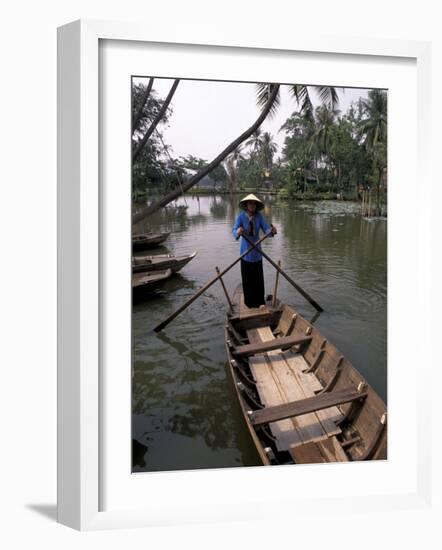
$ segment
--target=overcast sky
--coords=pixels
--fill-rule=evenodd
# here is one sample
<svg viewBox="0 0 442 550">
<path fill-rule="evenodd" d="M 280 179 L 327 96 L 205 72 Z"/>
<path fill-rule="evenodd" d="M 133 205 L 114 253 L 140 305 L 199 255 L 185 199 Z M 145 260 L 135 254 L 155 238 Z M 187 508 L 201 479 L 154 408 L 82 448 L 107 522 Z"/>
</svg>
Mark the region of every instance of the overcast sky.
<svg viewBox="0 0 442 550">
<path fill-rule="evenodd" d="M 231 82 L 181 80 L 172 100 L 173 114 L 168 128 L 161 129 L 166 143 L 172 146 L 171 153 L 175 158 L 189 154 L 208 160 L 214 158 L 232 141 L 253 124 L 260 112 L 256 104 L 255 84 Z M 275 116 L 271 119 L 267 118 L 261 126 L 261 130 L 270 132 L 279 146 L 279 150 L 276 156 L 280 154 L 284 139 L 284 133 L 278 131 L 287 118 L 298 108 L 295 100 L 289 94 L 287 86 L 281 86 L 281 104 Z M 339 99 L 339 108 L 344 114 L 352 102 L 361 97 L 366 97 L 368 90 L 356 88 L 338 89 Z M 158 79 L 154 81 L 153 89 L 164 99 L 173 83 L 172 79 Z M 319 100 L 313 91 L 311 95 L 314 104 L 320 104 Z M 133 82 L 147 81 L 147 79 L 136 78 Z"/>
</svg>

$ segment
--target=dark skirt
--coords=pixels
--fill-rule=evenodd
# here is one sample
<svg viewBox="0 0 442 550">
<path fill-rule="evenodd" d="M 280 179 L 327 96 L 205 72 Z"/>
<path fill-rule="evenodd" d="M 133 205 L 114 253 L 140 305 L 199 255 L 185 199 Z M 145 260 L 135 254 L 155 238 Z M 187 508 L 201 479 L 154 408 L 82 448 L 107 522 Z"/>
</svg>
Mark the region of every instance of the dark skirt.
<svg viewBox="0 0 442 550">
<path fill-rule="evenodd" d="M 244 300 L 247 307 L 251 308 L 255 308 L 265 304 L 264 295 L 264 287 L 263 264 L 262 260 L 257 262 L 249 262 L 242 259 L 241 262 L 241 271 Z"/>
</svg>

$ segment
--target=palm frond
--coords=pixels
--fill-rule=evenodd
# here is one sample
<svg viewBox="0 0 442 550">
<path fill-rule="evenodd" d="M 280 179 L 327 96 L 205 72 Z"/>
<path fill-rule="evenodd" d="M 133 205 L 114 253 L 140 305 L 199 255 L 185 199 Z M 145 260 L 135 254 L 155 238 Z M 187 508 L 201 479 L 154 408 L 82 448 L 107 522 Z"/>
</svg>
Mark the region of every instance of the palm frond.
<svg viewBox="0 0 442 550">
<path fill-rule="evenodd" d="M 316 86 L 314 87 L 318 94 L 320 99 L 323 104 L 328 104 L 332 110 L 335 110 L 339 102 L 339 98 L 337 90 L 335 87 L 327 86 Z"/>
<path fill-rule="evenodd" d="M 311 121 L 315 120 L 314 119 L 314 110 L 312 102 L 309 93 L 307 85 L 295 84 L 289 87 L 291 93 L 295 99 L 297 103 L 300 108 L 301 112 L 305 117 Z"/>
<path fill-rule="evenodd" d="M 268 84 L 260 83 L 256 85 L 257 105 L 262 108 L 266 105 L 276 85 L 274 84 Z M 272 105 L 268 115 L 270 118 L 274 116 L 280 105 L 280 93 L 279 90 Z"/>
</svg>

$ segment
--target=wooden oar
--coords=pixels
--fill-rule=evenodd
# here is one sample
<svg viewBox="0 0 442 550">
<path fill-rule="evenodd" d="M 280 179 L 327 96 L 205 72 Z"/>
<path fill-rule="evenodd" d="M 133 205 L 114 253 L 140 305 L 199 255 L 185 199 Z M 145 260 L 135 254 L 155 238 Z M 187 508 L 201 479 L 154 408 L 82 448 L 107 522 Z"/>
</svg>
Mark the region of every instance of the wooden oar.
<svg viewBox="0 0 442 550">
<path fill-rule="evenodd" d="M 159 332 L 181 313 L 185 309 L 219 279 L 227 272 L 246 255 L 253 249 L 255 248 L 263 241 L 273 233 L 269 232 L 260 239 L 255 243 L 248 241 L 251 246 L 234 261 L 214 278 L 207 283 L 195 294 L 186 302 L 181 306 L 164 321 L 162 322 L 153 329 L 155 332 Z"/>
<path fill-rule="evenodd" d="M 269 262 L 281 275 L 285 277 L 288 282 L 308 301 L 318 311 L 322 312 L 323 308 L 312 298 L 288 275 L 284 271 L 281 267 L 280 267 L 264 252 L 261 249 L 260 252 L 264 258 L 266 258 Z M 243 232 L 242 236 L 249 244 L 253 244 L 247 236 Z"/>
</svg>

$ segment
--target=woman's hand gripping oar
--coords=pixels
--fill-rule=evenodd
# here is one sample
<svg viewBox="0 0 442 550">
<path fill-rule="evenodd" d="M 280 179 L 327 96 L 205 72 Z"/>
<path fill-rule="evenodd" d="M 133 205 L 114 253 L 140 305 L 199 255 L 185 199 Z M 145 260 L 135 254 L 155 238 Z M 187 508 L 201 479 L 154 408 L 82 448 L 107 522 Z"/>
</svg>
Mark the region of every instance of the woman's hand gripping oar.
<svg viewBox="0 0 442 550">
<path fill-rule="evenodd" d="M 156 332 L 159 332 L 165 327 L 174 319 L 195 300 L 202 294 L 211 286 L 221 277 L 226 273 L 246 255 L 253 249 L 255 248 L 268 237 L 273 233 L 270 231 L 255 243 L 252 242 L 246 239 L 251 246 L 244 252 L 233 262 L 229 266 L 224 269 L 214 278 L 207 283 L 196 293 L 165 320 L 158 325 L 152 329 Z M 244 233 L 242 236 L 244 237 Z"/>
<path fill-rule="evenodd" d="M 281 275 L 285 277 L 288 282 L 314 307 L 317 311 L 322 312 L 323 308 L 312 298 L 288 275 L 284 271 L 284 270 L 277 265 L 267 254 L 260 250 L 260 252 L 264 258 L 266 258 L 269 262 Z M 247 236 L 243 232 L 241 236 L 250 244 L 253 244 Z"/>
</svg>

